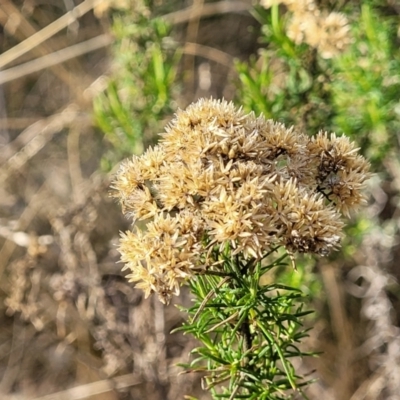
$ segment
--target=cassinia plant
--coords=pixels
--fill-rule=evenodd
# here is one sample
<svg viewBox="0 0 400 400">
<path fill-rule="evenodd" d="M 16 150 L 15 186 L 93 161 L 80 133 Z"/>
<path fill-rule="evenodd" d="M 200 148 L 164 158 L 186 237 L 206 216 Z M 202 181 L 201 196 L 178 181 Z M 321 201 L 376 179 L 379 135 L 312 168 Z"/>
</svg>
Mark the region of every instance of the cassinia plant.
<svg viewBox="0 0 400 400">
<path fill-rule="evenodd" d="M 188 318 L 182 330 L 195 336 L 202 344 L 193 352 L 199 356 L 186 368 L 190 371 L 202 371 L 205 375 L 205 386 L 215 398 L 240 399 L 285 399 L 291 390 L 300 391 L 307 382 L 294 371 L 291 358 L 306 355 L 297 346 L 306 333 L 300 322 L 304 315 L 302 294 L 296 289 L 274 283 L 263 285 L 261 278 L 276 266 L 283 264 L 286 255 L 294 262 L 295 252 L 325 255 L 339 247 L 344 226 L 342 215 L 346 216 L 365 201 L 361 190 L 368 175 L 369 165 L 348 138 L 322 132 L 312 138 L 282 124 L 238 110 L 231 102 L 202 99 L 179 112 L 163 134 L 159 144 L 140 157 L 136 156 L 122 164 L 113 185 L 124 212 L 135 220 L 146 222 L 122 235 L 120 245 L 121 258 L 130 273 L 127 277 L 148 295 L 155 292 L 163 303 L 168 303 L 173 295 L 178 295 L 182 284 L 188 283 L 194 296 L 194 306 L 186 310 Z"/>
</svg>

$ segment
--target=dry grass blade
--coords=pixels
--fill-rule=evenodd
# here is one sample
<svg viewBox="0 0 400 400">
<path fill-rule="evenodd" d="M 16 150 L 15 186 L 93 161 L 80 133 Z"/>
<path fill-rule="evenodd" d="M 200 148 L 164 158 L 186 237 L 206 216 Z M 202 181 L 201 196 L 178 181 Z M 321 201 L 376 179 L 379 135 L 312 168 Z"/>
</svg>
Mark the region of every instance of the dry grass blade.
<svg viewBox="0 0 400 400">
<path fill-rule="evenodd" d="M 194 322 L 202 311 L 206 305 L 209 300 L 213 297 L 217 289 L 221 288 L 230 278 L 231 277 L 225 277 L 217 286 L 215 289 L 215 290 L 209 292 L 204 299 L 199 308 L 194 316 L 192 321 Z"/>
<path fill-rule="evenodd" d="M 186 42 L 184 49 L 184 53 L 196 56 L 200 56 L 213 61 L 230 68 L 233 64 L 233 57 L 226 53 L 217 49 L 207 46 L 202 45 L 197 43 L 192 43 Z"/>
<path fill-rule="evenodd" d="M 190 15 L 189 22 L 187 26 L 186 33 L 187 41 L 192 42 L 197 42 L 197 37 L 199 28 L 200 18 L 201 13 L 204 6 L 204 0 L 194 0 Z M 186 79 L 187 83 L 191 89 L 194 90 L 195 80 L 195 57 L 191 55 L 183 60 L 183 67 L 187 74 Z M 190 54 L 186 53 L 188 55 Z"/>
<path fill-rule="evenodd" d="M 62 130 L 64 127 L 69 125 L 78 115 L 78 111 L 72 107 L 67 107 L 62 113 L 54 115 L 43 121 L 39 121 L 28 128 L 29 132 L 29 140 L 25 146 L 21 150 L 17 152 L 2 165 L 0 169 L 0 182 L 4 182 L 8 177 L 11 172 L 17 170 L 21 167 L 31 158 L 39 152 L 52 138 L 54 134 Z"/>
<path fill-rule="evenodd" d="M 48 395 L 38 398 L 32 400 L 74 400 L 83 399 L 113 390 L 121 389 L 140 384 L 141 382 L 140 380 L 131 374 L 120 376 L 113 379 L 108 379 L 87 384 L 79 386 L 63 391 Z"/>
<path fill-rule="evenodd" d="M 379 395 L 382 391 L 386 384 L 385 373 L 384 368 L 380 367 L 372 376 L 365 380 L 353 394 L 349 400 L 366 400 L 378 398 Z"/>
<path fill-rule="evenodd" d="M 187 22 L 192 19 L 196 19 L 205 17 L 209 16 L 213 16 L 217 14 L 236 13 L 247 11 L 251 8 L 251 4 L 240 1 L 220 1 L 220 2 L 204 4 L 202 7 L 191 7 L 165 15 L 163 18 L 167 21 L 173 24 L 179 24 Z"/>
<path fill-rule="evenodd" d="M 0 57 L 0 68 L 2 68 L 6 65 L 12 62 L 21 56 L 48 39 L 66 27 L 78 18 L 93 9 L 96 5 L 100 4 L 102 0 L 86 0 L 64 15 L 41 30 L 4 53 Z"/>
<path fill-rule="evenodd" d="M 42 203 L 44 197 L 48 196 L 48 192 L 46 184 L 43 184 L 32 197 L 29 203 L 21 215 L 18 220 L 18 225 L 17 225 L 20 230 L 25 230 L 29 225 L 35 216 L 38 208 Z M 0 250 L 0 286 L 2 290 L 7 291 L 7 281 L 1 279 L 3 275 L 5 269 L 17 245 L 14 241 L 6 240 Z"/>
<path fill-rule="evenodd" d="M 18 129 L 24 129 L 38 121 L 40 119 L 37 117 L 23 117 L 19 118 L 0 118 L 0 126 L 1 128 L 17 130 Z M 3 159 L 3 154 L 1 156 Z"/>
<path fill-rule="evenodd" d="M 337 361 L 340 367 L 335 377 L 341 385 L 336 384 L 337 390 L 336 394 L 338 398 L 349 398 L 351 394 L 351 385 L 355 378 L 354 371 L 350 368 L 353 356 L 352 351 L 354 347 L 354 335 L 352 331 L 351 326 L 345 312 L 345 307 L 343 303 L 344 296 L 341 288 L 338 282 L 337 274 L 338 268 L 331 264 L 325 264 L 321 269 L 322 278 L 326 289 L 328 303 L 332 321 L 332 328 L 338 342 L 340 350 L 337 351 Z"/>
<path fill-rule="evenodd" d="M 239 313 L 238 311 L 237 311 L 229 317 L 215 325 L 213 327 L 203 333 L 207 333 L 206 334 L 214 331 L 221 326 L 222 326 L 233 320 L 234 320 L 238 317 Z"/>
<path fill-rule="evenodd" d="M 61 116 L 61 121 L 65 121 L 66 116 L 68 121 L 74 120 L 78 117 L 76 111 L 72 105 L 66 107 L 63 111 L 47 118 L 32 121 L 18 136 L 15 140 L 3 147 L 0 156 L 0 169 L 6 170 L 8 168 L 2 165 L 7 163 L 10 159 L 38 135 L 45 135 L 50 130 L 62 128 L 56 128 Z M 24 119 L 27 123 L 30 119 Z M 70 113 L 74 113 L 73 114 L 69 116 Z"/>
<path fill-rule="evenodd" d="M 12 0 L 2 0 L 0 12 L 0 23 L 8 34 L 14 37 L 18 44 L 27 38 L 32 36 L 40 30 L 39 26 L 34 21 L 30 20 L 28 13 L 24 12 L 24 7 L 19 7 L 12 2 Z M 59 65 L 52 67 L 53 74 L 59 78 L 63 82 L 70 87 L 71 91 L 75 93 L 76 98 L 80 99 L 81 93 L 75 81 L 72 83 L 70 78 L 71 68 L 75 71 L 80 71 L 80 65 L 78 61 L 74 62 L 71 62 L 68 70 L 62 66 Z M 39 57 L 53 52 L 69 45 L 69 41 L 65 38 L 60 36 L 56 39 L 43 42 L 40 46 L 32 48 L 30 53 L 33 58 Z M 10 31 L 9 27 L 9 21 L 16 21 L 16 22 Z"/>
<path fill-rule="evenodd" d="M 107 34 L 103 34 L 96 37 L 64 49 L 60 50 L 23 64 L 0 72 L 0 84 L 5 83 L 20 78 L 24 76 L 41 70 L 64 62 L 71 59 L 96 50 L 111 44 L 112 40 L 111 36 Z"/>
</svg>

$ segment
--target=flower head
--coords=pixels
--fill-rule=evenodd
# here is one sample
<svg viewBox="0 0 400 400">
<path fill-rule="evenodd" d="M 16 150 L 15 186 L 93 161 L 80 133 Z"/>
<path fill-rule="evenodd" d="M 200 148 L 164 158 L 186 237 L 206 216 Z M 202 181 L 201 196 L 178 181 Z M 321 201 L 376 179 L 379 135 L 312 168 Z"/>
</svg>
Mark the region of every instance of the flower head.
<svg viewBox="0 0 400 400">
<path fill-rule="evenodd" d="M 328 13 L 320 10 L 314 0 L 263 0 L 259 3 L 265 8 L 269 8 L 277 4 L 284 4 L 292 14 L 287 30 L 288 37 L 298 45 L 302 43 L 306 43 L 312 47 L 317 49 L 321 57 L 328 59 L 334 57 L 345 50 L 351 41 L 350 34 L 350 27 L 347 18 L 343 13 L 333 12 Z"/>
<path fill-rule="evenodd" d="M 311 139 L 294 129 L 253 114 L 246 114 L 229 102 L 202 99 L 177 113 L 175 119 L 168 125 L 159 145 L 142 155 L 122 164 L 114 182 L 115 195 L 120 201 L 126 214 L 146 223 L 144 229 L 136 225 L 135 230 L 122 235 L 120 245 L 121 259 L 132 272 L 127 277 L 144 290 L 146 295 L 156 291 L 163 302 L 168 302 L 171 296 L 179 293 L 180 286 L 194 274 L 217 268 L 221 260 L 215 258 L 210 250 L 214 248 L 224 249 L 228 244 L 233 253 L 247 259 L 258 259 L 273 246 L 285 246 L 287 251 L 325 255 L 339 246 L 343 227 L 340 213 L 347 214 L 365 200 L 361 192 L 363 183 L 368 176 L 368 163 L 358 154 L 354 144 L 344 137 L 322 133 Z"/>
</svg>

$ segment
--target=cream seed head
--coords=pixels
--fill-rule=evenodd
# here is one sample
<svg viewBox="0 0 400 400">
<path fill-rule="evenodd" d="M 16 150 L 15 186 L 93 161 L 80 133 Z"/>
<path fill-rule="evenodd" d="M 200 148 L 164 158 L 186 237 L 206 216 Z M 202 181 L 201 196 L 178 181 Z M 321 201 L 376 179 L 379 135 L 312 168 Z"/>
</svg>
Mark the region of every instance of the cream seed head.
<svg viewBox="0 0 400 400">
<path fill-rule="evenodd" d="M 315 0 L 261 0 L 260 4 L 265 8 L 269 8 L 276 4 L 284 4 L 292 14 L 292 16 L 288 24 L 287 31 L 287 36 L 297 44 L 306 43 L 312 47 L 317 49 L 322 58 L 330 59 L 344 51 L 351 42 L 350 27 L 347 18 L 344 14 L 335 12 L 326 13 L 326 12 L 319 10 Z"/>
<path fill-rule="evenodd" d="M 180 286 L 194 275 L 212 269 L 217 270 L 221 260 L 213 258 L 211 250 L 214 246 L 223 250 L 228 243 L 233 253 L 247 259 L 259 258 L 274 246 L 282 245 L 291 253 L 298 252 L 325 255 L 339 246 L 343 231 L 342 213 L 346 215 L 365 201 L 362 191 L 364 181 L 368 178 L 368 163 L 358 154 L 355 146 L 347 138 L 321 132 L 313 139 L 282 124 L 246 113 L 225 101 L 201 99 L 184 110 L 180 110 L 168 126 L 158 145 L 141 156 L 122 163 L 113 185 L 115 197 L 119 199 L 125 213 L 134 219 L 145 222 L 121 236 L 120 246 L 121 260 L 131 272 L 127 277 L 148 295 L 155 292 L 163 302 L 167 303 L 173 295 L 179 294 Z"/>
</svg>

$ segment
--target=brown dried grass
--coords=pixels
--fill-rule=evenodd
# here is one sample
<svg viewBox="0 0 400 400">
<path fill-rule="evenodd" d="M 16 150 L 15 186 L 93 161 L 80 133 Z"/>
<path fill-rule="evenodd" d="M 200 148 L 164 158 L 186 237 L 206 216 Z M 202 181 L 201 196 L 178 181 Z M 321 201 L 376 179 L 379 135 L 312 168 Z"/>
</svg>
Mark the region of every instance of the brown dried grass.
<svg viewBox="0 0 400 400">
<path fill-rule="evenodd" d="M 0 396 L 4 399 L 83 399 L 104 400 L 145 398 L 150 400 L 183 398 L 184 394 L 195 393 L 201 398 L 209 398 L 199 388 L 199 377 L 192 374 L 178 376 L 177 362 L 187 361 L 188 354 L 196 343 L 179 334 L 169 335 L 171 329 L 181 324 L 182 317 L 174 306 L 163 307 L 154 299 L 143 301 L 141 295 L 126 282 L 120 270 L 116 248 L 119 231 L 127 228 L 119 209 L 108 197 L 109 177 L 98 172 L 99 158 L 107 145 L 91 123 L 91 93 L 96 92 L 97 79 L 108 71 L 109 51 L 100 48 L 109 44 L 109 22 L 105 14 L 100 20 L 91 11 L 96 2 L 86 0 L 79 5 L 87 13 L 74 20 L 67 19 L 69 1 L 38 4 L 33 2 L 3 0 L 0 7 L 0 22 L 4 30 L 0 37 L 0 65 L 9 67 L 9 72 L 22 71 L 11 80 L 1 72 L 5 100 L 0 115 Z M 389 377 L 399 366 L 398 336 L 398 301 L 390 297 L 385 288 L 373 293 L 365 292 L 360 300 L 348 294 L 346 285 L 356 285 L 345 276 L 353 265 L 321 265 L 321 273 L 327 297 L 316 304 L 319 315 L 307 346 L 325 352 L 320 358 L 299 366 L 306 372 L 317 368 L 318 382 L 309 388 L 311 399 L 386 399 L 395 392 L 398 383 Z M 188 33 L 185 62 L 187 90 L 183 105 L 200 96 L 232 97 L 235 88 L 226 84 L 227 76 L 232 73 L 232 57 L 245 58 L 256 49 L 255 35 L 237 35 L 238 30 L 245 32 L 252 18 L 242 14 L 249 3 L 225 1 L 209 4 L 197 0 L 196 8 L 177 11 L 167 17 L 178 26 L 176 34 L 182 38 Z M 368 237 L 358 255 L 360 265 L 383 265 L 398 278 L 396 233 L 389 245 L 381 237 Z M 397 205 L 386 215 L 391 199 L 397 199 L 400 187 L 395 181 L 380 188 L 378 184 L 371 188 L 375 201 L 370 210 L 371 216 L 381 212 L 382 219 L 399 218 Z M 394 318 L 386 320 L 385 330 L 369 313 L 360 318 L 361 309 L 371 305 Z M 201 71 L 199 60 L 208 65 L 214 85 L 207 89 L 200 85 Z M 60 51 L 75 49 L 81 49 L 56 64 L 47 60 L 60 60 Z M 232 11 L 232 7 L 240 14 L 229 14 L 209 20 L 201 16 Z M 393 161 L 388 167 L 394 176 L 400 176 L 400 166 Z M 190 297 L 185 291 L 179 303 L 190 304 Z M 385 277 L 387 273 L 377 268 L 374 276 Z M 103 37 L 93 48 L 86 44 Z M 384 259 L 371 259 L 384 251 Z M 366 283 L 371 275 L 363 274 Z"/>
</svg>

